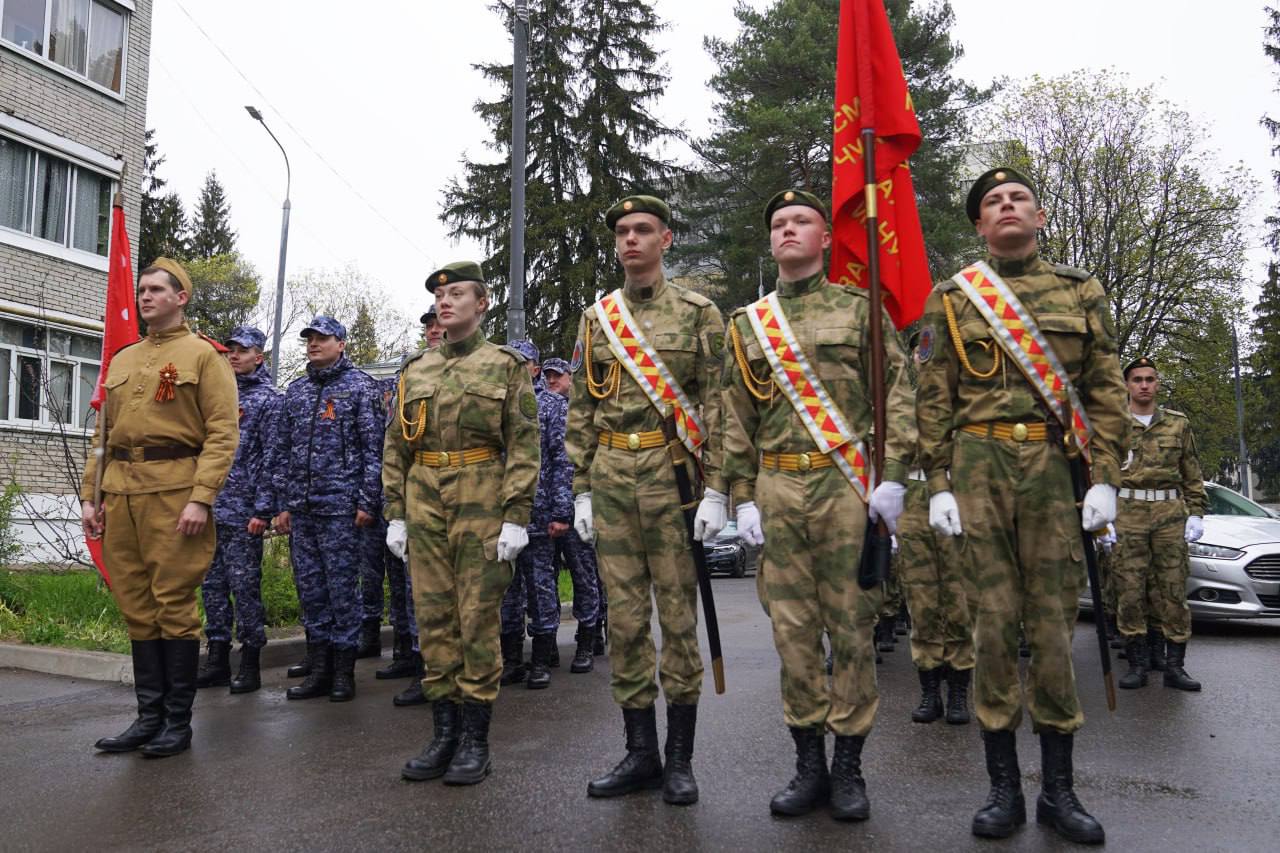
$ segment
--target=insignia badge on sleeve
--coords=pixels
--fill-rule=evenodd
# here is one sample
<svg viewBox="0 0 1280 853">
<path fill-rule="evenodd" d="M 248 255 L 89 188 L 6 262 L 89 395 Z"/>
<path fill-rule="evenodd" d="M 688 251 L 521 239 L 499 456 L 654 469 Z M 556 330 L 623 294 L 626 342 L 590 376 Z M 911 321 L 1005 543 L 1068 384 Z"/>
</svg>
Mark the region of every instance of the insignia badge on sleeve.
<svg viewBox="0 0 1280 853">
<path fill-rule="evenodd" d="M 930 325 L 922 328 L 915 353 L 915 359 L 918 364 L 923 364 L 930 360 L 933 354 L 935 339 L 935 333 L 934 328 Z"/>
<path fill-rule="evenodd" d="M 570 368 L 571 372 L 576 373 L 583 364 L 584 343 L 580 338 L 575 344 L 571 359 Z"/>
<path fill-rule="evenodd" d="M 519 402 L 519 407 L 522 414 L 529 420 L 537 420 L 538 410 L 536 397 L 533 392 L 526 392 L 521 395 Z"/>
</svg>

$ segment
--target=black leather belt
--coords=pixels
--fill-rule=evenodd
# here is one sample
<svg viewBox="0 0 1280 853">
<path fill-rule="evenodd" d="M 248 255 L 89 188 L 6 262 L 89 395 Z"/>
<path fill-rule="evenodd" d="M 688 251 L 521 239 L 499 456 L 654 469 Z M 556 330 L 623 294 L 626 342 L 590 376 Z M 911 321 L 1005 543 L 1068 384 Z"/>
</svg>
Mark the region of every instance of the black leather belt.
<svg viewBox="0 0 1280 853">
<path fill-rule="evenodd" d="M 168 445 L 164 446 L 124 447 L 112 448 L 112 457 L 117 460 L 126 461 L 135 460 L 135 452 L 140 451 L 141 461 L 173 460 L 198 456 L 203 448 L 178 445 Z"/>
</svg>

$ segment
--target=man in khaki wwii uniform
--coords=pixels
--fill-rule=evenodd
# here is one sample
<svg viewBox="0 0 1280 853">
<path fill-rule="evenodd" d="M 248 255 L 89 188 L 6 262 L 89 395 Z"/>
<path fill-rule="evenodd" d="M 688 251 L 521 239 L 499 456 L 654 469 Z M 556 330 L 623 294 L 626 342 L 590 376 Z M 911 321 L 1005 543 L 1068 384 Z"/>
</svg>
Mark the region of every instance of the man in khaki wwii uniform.
<svg viewBox="0 0 1280 853">
<path fill-rule="evenodd" d="M 829 801 L 836 820 L 866 820 L 870 808 L 861 771 L 861 752 L 879 706 L 872 635 L 884 590 L 863 591 L 855 578 L 870 513 L 893 529 L 902 510 L 908 459 L 915 441 L 914 411 L 903 350 L 886 314 L 885 329 L 887 431 L 884 482 L 873 491 L 870 461 L 873 404 L 870 394 L 869 300 L 866 291 L 830 284 L 824 270 L 824 254 L 831 244 L 825 205 L 808 191 L 790 190 L 774 195 L 763 213 L 780 276 L 774 293 L 732 314 L 729 329 L 731 355 L 726 356 L 722 394 L 725 411 L 724 474 L 734 499 L 739 534 L 751 544 L 763 546 L 760 573 L 781 666 L 782 712 L 796 747 L 796 775 L 769 805 L 775 815 L 802 815 Z M 834 448 L 818 443 L 812 431 L 825 422 L 835 424 L 843 442 Z M 826 679 L 822 637 L 829 634 L 833 651 L 833 678 Z M 825 744 L 826 732 L 835 734 L 835 751 L 828 771 Z"/>
<path fill-rule="evenodd" d="M 991 781 L 990 797 L 971 822 L 974 835 L 1005 838 L 1026 820 L 1014 736 L 1022 718 L 1023 690 L 1018 671 L 1018 624 L 1023 624 L 1030 652 L 1025 698 L 1041 747 L 1043 780 L 1036 818 L 1075 842 L 1102 843 L 1104 829 L 1080 804 L 1073 790 L 1072 735 L 1083 723 L 1071 661 L 1071 643 L 1079 592 L 1086 575 L 1081 526 L 1096 532 L 1114 519 L 1120 444 L 1128 424 L 1113 327 L 1102 286 L 1086 272 L 1044 261 L 1037 252 L 1037 232 L 1046 222 L 1029 179 L 1009 167 L 982 174 L 969 192 L 966 210 L 989 249 L 987 258 L 935 287 L 927 302 L 918 351 L 919 383 L 917 402 L 920 461 L 930 487 L 930 524 L 938 534 L 956 536 L 977 597 L 975 699 Z M 1091 484 L 1078 515 L 1060 422 L 1090 423 Z M 1012 322 L 1018 303 L 1026 315 Z"/>
<path fill-rule="evenodd" d="M 435 272 L 426 280 L 446 339 L 441 345 L 412 355 L 402 366 L 397 393 L 384 444 L 383 485 L 388 548 L 409 566 L 425 674 L 421 690 L 433 707 L 434 737 L 421 753 L 403 766 L 402 777 L 416 781 L 444 777 L 445 784 L 477 784 L 490 773 L 488 733 L 502 669 L 500 650 L 500 604 L 513 575 L 513 562 L 528 542 L 527 529 L 541 464 L 536 400 L 523 355 L 487 342 L 480 327 L 490 301 L 479 264 L 458 261 Z"/>
<path fill-rule="evenodd" d="M 182 313 L 192 296 L 192 284 L 181 264 L 160 257 L 139 274 L 137 306 L 148 336 L 114 355 L 105 382 L 106 394 L 81 486 L 82 525 L 86 538 L 103 538 L 103 558 L 111 578 L 111 590 L 126 622 L 131 644 L 138 717 L 123 734 L 98 740 L 96 749 L 120 753 L 137 749 L 149 757 L 171 756 L 189 748 L 201 633 L 196 594 L 215 552 L 215 529 L 210 510 L 232 464 L 239 438 L 237 385 L 231 367 L 211 343 L 190 331 Z M 94 506 L 98 466 L 102 466 L 102 506 Z M 107 430 L 105 458 L 96 459 L 100 430 Z"/>
<path fill-rule="evenodd" d="M 1124 640 L 1129 669 L 1119 682 L 1121 688 L 1132 689 L 1147 685 L 1148 671 L 1163 659 L 1164 686 L 1189 691 L 1201 690 L 1200 683 L 1190 678 L 1184 668 L 1186 646 L 1191 634 L 1191 621 L 1185 593 L 1189 569 L 1187 545 L 1203 536 L 1203 516 L 1207 503 L 1197 451 L 1189 420 L 1183 413 L 1156 405 L 1159 382 L 1156 365 L 1145 355 L 1129 363 L 1124 370 L 1130 416 L 1127 454 L 1124 460 L 1116 524 L 1118 546 L 1112 561 L 1112 582 L 1115 590 L 1118 628 Z"/>
<path fill-rule="evenodd" d="M 596 537 L 600 572 L 610 600 L 609 641 L 612 693 L 623 712 L 628 753 L 612 772 L 588 784 L 589 796 L 610 797 L 661 786 L 666 803 L 695 803 L 699 794 L 691 766 L 698 702 L 703 674 L 696 629 L 697 581 L 673 467 L 673 456 L 690 471 L 690 482 L 698 483 L 693 451 L 700 454 L 708 499 L 699 510 L 695 536 L 711 538 L 726 524 L 726 489 L 720 470 L 720 374 L 724 327 L 719 311 L 709 299 L 667 281 L 662 256 L 671 243 L 670 210 L 663 200 L 644 195 L 624 198 L 605 213 L 625 275 L 625 284 L 585 309 L 571 365 L 576 377 L 565 440 L 574 470 L 575 528 L 585 543 Z M 665 770 L 657 748 L 655 668 L 660 674 L 668 718 Z M 657 667 L 650 625 L 654 597 L 662 636 L 661 667 Z M 669 445 L 663 431 L 666 422 L 680 440 Z"/>
</svg>

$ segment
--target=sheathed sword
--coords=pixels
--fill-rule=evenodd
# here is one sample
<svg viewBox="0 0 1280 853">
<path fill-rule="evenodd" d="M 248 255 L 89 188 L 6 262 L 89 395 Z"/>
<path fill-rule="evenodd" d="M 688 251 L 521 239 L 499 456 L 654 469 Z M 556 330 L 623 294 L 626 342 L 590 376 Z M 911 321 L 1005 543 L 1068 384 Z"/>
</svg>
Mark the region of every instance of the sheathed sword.
<svg viewBox="0 0 1280 853">
<path fill-rule="evenodd" d="M 687 468 L 685 464 L 687 453 L 677 434 L 674 417 L 670 415 L 663 420 L 663 432 L 669 456 L 673 465 L 680 503 L 696 571 L 710 651 L 715 692 L 722 695 L 725 691 L 725 683 L 722 648 L 710 577 L 706 562 L 703 543 L 694 539 L 694 524 L 697 503 Z"/>
</svg>

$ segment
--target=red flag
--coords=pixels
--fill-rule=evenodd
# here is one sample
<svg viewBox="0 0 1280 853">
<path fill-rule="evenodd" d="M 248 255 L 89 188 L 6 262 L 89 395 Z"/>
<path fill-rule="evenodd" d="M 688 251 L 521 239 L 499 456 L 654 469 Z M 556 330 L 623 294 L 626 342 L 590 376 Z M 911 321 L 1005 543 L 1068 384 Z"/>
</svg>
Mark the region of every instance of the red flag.
<svg viewBox="0 0 1280 853">
<path fill-rule="evenodd" d="M 861 130 L 871 127 L 876 133 L 875 163 L 876 171 L 875 211 L 878 221 L 881 282 L 888 312 L 899 330 L 920 317 L 932 283 L 907 159 L 920 146 L 921 134 L 882 0 L 841 0 L 836 73 L 833 162 L 833 245 L 829 278 L 837 283 L 867 287 L 867 207 Z"/>
<path fill-rule="evenodd" d="M 113 202 L 112 225 L 109 255 L 108 286 L 104 319 L 104 332 L 100 371 L 90 405 L 100 413 L 105 397 L 105 382 L 111 360 L 120 349 L 140 339 L 135 313 L 135 297 L 129 240 L 126 229 L 121 194 L 117 193 Z M 87 545 L 95 564 L 105 581 L 110 585 L 109 574 L 104 564 L 101 539 L 89 539 Z M 105 459 L 98 459 L 99 475 Z"/>
</svg>

